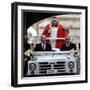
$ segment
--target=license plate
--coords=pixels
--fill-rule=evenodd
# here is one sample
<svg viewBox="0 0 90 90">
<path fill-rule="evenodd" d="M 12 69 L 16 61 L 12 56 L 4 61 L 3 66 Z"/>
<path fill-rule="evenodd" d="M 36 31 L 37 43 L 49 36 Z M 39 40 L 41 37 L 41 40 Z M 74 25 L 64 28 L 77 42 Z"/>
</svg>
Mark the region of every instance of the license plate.
<svg viewBox="0 0 90 90">
<path fill-rule="evenodd" d="M 54 70 L 50 69 L 48 71 L 47 69 L 47 74 L 54 74 Z"/>
</svg>

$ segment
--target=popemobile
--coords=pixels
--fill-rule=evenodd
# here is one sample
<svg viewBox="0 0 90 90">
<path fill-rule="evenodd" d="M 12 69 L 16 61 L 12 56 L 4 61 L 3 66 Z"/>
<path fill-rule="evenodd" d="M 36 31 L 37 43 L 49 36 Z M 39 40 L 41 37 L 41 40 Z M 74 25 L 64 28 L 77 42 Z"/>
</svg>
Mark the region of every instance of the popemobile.
<svg viewBox="0 0 90 90">
<path fill-rule="evenodd" d="M 49 51 L 41 52 L 33 52 L 31 57 L 29 61 L 28 62 L 28 70 L 27 75 L 30 76 L 45 75 L 75 75 L 79 74 L 78 69 L 78 64 L 77 62 L 79 58 L 77 57 L 76 52 L 72 50 L 73 51 L 55 51 L 47 52 Z"/>
</svg>

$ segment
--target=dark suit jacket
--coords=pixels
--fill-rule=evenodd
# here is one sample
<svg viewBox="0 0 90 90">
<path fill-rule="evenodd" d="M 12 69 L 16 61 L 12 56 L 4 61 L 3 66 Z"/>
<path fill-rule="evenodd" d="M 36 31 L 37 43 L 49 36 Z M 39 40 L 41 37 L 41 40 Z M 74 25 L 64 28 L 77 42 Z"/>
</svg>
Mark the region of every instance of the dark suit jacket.
<svg viewBox="0 0 90 90">
<path fill-rule="evenodd" d="M 36 44 L 36 48 L 35 46 L 34 51 L 52 51 L 52 49 L 51 44 L 47 43 L 46 42 L 46 46 L 44 50 L 41 44 L 40 42 L 40 44 Z"/>
<path fill-rule="evenodd" d="M 70 50 L 74 48 L 76 51 L 76 45 L 75 44 L 70 42 L 69 46 L 65 46 L 67 45 L 65 44 L 61 47 L 61 51 L 66 51 Z"/>
</svg>

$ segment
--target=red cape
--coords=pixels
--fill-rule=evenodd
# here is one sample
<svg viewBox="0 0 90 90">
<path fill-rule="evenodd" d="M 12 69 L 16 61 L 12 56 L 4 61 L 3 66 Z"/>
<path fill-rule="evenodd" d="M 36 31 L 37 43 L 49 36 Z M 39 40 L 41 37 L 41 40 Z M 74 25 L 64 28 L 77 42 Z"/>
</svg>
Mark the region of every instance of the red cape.
<svg viewBox="0 0 90 90">
<path fill-rule="evenodd" d="M 65 38 L 67 34 L 64 29 L 62 25 L 60 23 L 58 26 L 57 38 Z M 50 26 L 52 25 L 48 24 L 45 28 L 43 34 L 44 35 L 47 37 L 50 37 L 50 32 L 49 34 Z M 58 48 L 61 48 L 64 43 L 64 40 L 56 40 L 56 46 L 54 47 Z M 49 40 L 48 41 L 49 43 Z"/>
</svg>

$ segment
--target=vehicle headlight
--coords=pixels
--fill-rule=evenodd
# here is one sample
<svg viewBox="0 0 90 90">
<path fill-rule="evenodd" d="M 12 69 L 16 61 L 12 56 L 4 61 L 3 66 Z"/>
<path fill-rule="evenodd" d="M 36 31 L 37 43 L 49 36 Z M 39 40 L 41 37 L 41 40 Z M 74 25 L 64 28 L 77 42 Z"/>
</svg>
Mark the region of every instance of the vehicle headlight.
<svg viewBox="0 0 90 90">
<path fill-rule="evenodd" d="M 75 68 L 74 67 L 74 63 L 75 62 L 71 61 L 68 63 L 68 67 L 71 69 Z"/>
<path fill-rule="evenodd" d="M 29 68 L 32 72 L 33 71 L 36 69 L 36 65 L 33 63 L 32 62 L 29 66 Z"/>
</svg>

